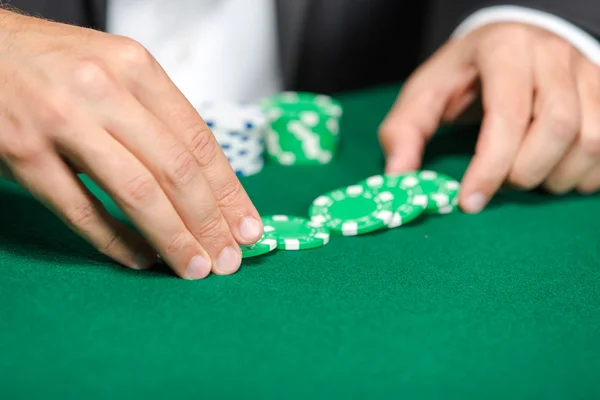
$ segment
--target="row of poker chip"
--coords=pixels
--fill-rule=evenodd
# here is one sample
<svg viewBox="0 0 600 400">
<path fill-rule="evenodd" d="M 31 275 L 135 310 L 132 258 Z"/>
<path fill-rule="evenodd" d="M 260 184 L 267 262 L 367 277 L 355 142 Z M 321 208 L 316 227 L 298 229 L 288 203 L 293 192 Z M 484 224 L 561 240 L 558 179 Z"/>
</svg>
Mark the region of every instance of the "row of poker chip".
<svg viewBox="0 0 600 400">
<path fill-rule="evenodd" d="M 244 258 L 265 254 L 276 249 L 293 250 L 313 249 L 327 244 L 332 233 L 347 236 L 357 236 L 385 229 L 392 229 L 408 224 L 424 214 L 448 214 L 458 209 L 459 182 L 449 176 L 432 171 L 424 170 L 405 174 L 389 175 L 373 175 L 353 185 L 336 189 L 317 197 L 312 203 L 309 210 L 310 219 L 293 216 L 277 215 L 263 218 L 264 230 L 263 238 L 252 246 L 242 246 L 242 254 Z"/>
<path fill-rule="evenodd" d="M 384 228 L 391 229 L 407 224 L 424 214 L 448 214 L 458 209 L 459 182 L 449 176 L 432 171 L 423 170 L 405 174 L 389 175 L 375 175 L 348 187 L 338 188 L 316 198 L 310 207 L 309 214 L 312 220 L 329 227 L 332 232 L 346 236 L 354 236 L 370 233 Z"/>
</svg>

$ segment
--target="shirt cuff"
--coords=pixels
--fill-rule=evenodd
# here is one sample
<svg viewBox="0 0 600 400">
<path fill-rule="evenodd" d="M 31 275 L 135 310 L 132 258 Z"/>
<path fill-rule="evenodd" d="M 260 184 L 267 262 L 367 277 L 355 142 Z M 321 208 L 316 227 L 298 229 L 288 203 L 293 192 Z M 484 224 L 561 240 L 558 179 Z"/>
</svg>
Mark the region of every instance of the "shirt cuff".
<svg viewBox="0 0 600 400">
<path fill-rule="evenodd" d="M 517 22 L 531 25 L 548 31 L 562 38 L 570 43 L 593 63 L 600 66 L 600 43 L 592 36 L 583 30 L 571 23 L 555 15 L 537 10 L 524 7 L 504 5 L 484 8 L 472 14 L 463 21 L 456 29 L 453 33 L 451 37 L 462 37 L 475 30 L 481 27 L 492 23 L 503 22 Z"/>
</svg>

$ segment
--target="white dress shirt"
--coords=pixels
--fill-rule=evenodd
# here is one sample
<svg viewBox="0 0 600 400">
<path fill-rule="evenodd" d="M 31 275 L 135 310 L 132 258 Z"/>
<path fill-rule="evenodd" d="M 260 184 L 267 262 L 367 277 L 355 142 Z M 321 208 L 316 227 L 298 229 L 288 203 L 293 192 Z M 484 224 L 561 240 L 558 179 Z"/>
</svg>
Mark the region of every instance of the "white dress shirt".
<svg viewBox="0 0 600 400">
<path fill-rule="evenodd" d="M 195 105 L 207 100 L 252 101 L 281 90 L 280 69 L 278 63 L 276 22 L 274 0 L 108 0 L 108 32 L 130 37 L 138 41 L 148 49 L 187 98 Z"/>
<path fill-rule="evenodd" d="M 250 101 L 281 91 L 281 74 L 278 63 L 275 8 L 275 0 L 109 0 L 108 32 L 130 37 L 138 41 L 150 51 L 193 105 L 206 100 Z M 576 26 L 554 15 L 522 7 L 510 6 L 498 6 L 483 9 L 473 14 L 459 25 L 453 35 L 459 37 L 484 25 L 496 22 L 512 21 L 525 23 L 545 29 L 567 40 L 593 62 L 600 65 L 600 44 L 591 36 Z"/>
</svg>

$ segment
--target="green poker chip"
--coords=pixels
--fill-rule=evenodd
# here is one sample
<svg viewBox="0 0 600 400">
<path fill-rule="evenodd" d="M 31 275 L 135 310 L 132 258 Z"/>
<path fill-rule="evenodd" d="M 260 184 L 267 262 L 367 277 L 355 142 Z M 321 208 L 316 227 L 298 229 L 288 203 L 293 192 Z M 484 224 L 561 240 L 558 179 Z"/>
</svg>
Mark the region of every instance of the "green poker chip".
<svg viewBox="0 0 600 400">
<path fill-rule="evenodd" d="M 267 158 L 271 161 L 281 165 L 319 165 L 331 163 L 339 145 L 340 121 L 343 111 L 341 104 L 330 96 L 307 92 L 284 92 L 260 101 L 261 108 L 267 117 L 269 125 L 265 133 L 265 147 Z"/>
<path fill-rule="evenodd" d="M 408 223 L 414 220 L 418 217 L 423 214 L 428 206 L 428 197 L 419 185 L 419 179 L 412 175 L 399 175 L 375 175 L 368 178 L 363 183 L 374 192 L 378 193 L 382 191 L 389 191 L 394 195 L 393 208 L 393 215 L 391 219 L 387 224 L 387 228 L 395 228 Z"/>
<path fill-rule="evenodd" d="M 313 202 L 310 208 L 309 213 L 312 221 L 327 226 L 332 232 L 348 236 L 354 236 L 369 233 L 386 227 L 393 216 L 393 210 L 394 194 L 389 191 L 374 192 L 367 186 L 363 184 L 358 184 L 336 189 L 318 197 Z"/>
<path fill-rule="evenodd" d="M 242 254 L 242 258 L 248 258 L 257 256 L 265 254 L 270 252 L 276 249 L 277 245 L 276 239 L 272 237 L 268 234 L 263 234 L 263 236 L 255 243 L 251 245 L 240 245 L 241 250 Z"/>
<path fill-rule="evenodd" d="M 433 214 L 448 214 L 458 209 L 458 200 L 460 189 L 460 183 L 456 180 L 444 174 L 428 170 L 417 171 L 411 174 L 419 180 L 419 185 L 422 189 L 429 199 L 428 205 L 426 209 L 426 213 Z"/>
<path fill-rule="evenodd" d="M 263 217 L 264 230 L 266 234 L 275 238 L 277 242 L 277 248 L 287 250 L 299 250 L 312 249 L 324 246 L 329 242 L 330 236 L 329 228 L 320 223 L 296 216 L 280 215 L 272 215 L 274 216 Z"/>
</svg>

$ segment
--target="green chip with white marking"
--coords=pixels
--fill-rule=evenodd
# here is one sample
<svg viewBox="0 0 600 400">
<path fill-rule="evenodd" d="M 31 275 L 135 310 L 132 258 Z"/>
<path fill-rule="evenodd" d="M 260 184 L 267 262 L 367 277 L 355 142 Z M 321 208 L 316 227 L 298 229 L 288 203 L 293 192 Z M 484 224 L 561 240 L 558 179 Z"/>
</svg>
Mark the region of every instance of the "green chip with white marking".
<svg viewBox="0 0 600 400">
<path fill-rule="evenodd" d="M 400 174 L 396 175 L 375 175 L 368 178 L 363 183 L 375 193 L 385 191 L 389 191 L 394 195 L 393 210 L 393 215 L 391 219 L 387 224 L 387 228 L 395 228 L 408 223 L 414 220 L 425 212 L 428 205 L 428 197 L 419 185 L 420 181 L 414 175 L 408 174 Z"/>
<path fill-rule="evenodd" d="M 331 97 L 325 95 L 307 92 L 284 92 L 260 101 L 261 106 L 269 122 L 269 126 L 265 133 L 265 144 L 266 156 L 270 161 L 283 165 L 318 165 L 330 163 L 336 153 L 340 138 L 340 122 L 343 111 L 340 103 Z"/>
<path fill-rule="evenodd" d="M 242 254 L 242 258 L 248 258 L 262 255 L 270 252 L 276 249 L 277 245 L 277 240 L 268 234 L 263 234 L 260 240 L 255 243 L 251 245 L 240 245 L 241 250 Z"/>
<path fill-rule="evenodd" d="M 320 223 L 296 216 L 280 215 L 263 217 L 264 232 L 270 236 L 275 238 L 277 242 L 277 248 L 287 250 L 299 250 L 312 249 L 324 246 L 329 242 L 330 236 L 329 229 L 324 225 Z"/>
<path fill-rule="evenodd" d="M 389 191 L 381 191 L 376 193 L 362 183 L 336 189 L 316 198 L 310 207 L 309 214 L 313 222 L 325 225 L 333 232 L 347 236 L 354 236 L 369 233 L 386 227 L 393 216 L 393 209 L 394 195 Z"/>
<path fill-rule="evenodd" d="M 433 214 L 448 214 L 458 209 L 458 201 L 460 189 L 460 183 L 456 180 L 446 175 L 434 171 L 426 170 L 415 172 L 411 174 L 419 180 L 419 185 L 428 196 L 429 200 L 426 213 Z"/>
</svg>

